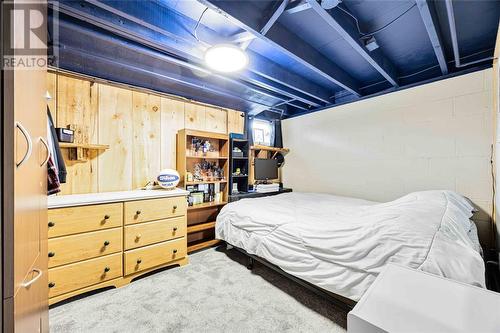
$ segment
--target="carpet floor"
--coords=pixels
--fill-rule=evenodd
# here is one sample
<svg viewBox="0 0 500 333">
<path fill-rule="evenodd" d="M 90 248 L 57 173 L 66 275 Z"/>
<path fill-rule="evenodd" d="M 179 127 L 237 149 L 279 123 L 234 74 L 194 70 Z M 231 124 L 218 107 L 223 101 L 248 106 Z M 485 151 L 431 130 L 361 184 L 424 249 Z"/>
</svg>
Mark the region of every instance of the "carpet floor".
<svg viewBox="0 0 500 333">
<path fill-rule="evenodd" d="M 312 332 L 345 332 L 346 322 L 346 312 L 335 307 L 328 301 L 305 288 L 285 278 L 263 265 L 256 262 L 253 270 L 247 270 L 245 256 L 234 250 L 226 250 L 221 246 L 190 255 L 190 265 L 168 269 L 139 279 L 119 289 L 110 289 L 54 306 L 49 310 L 50 332 L 132 332 L 136 333 L 149 332 Z"/>
</svg>

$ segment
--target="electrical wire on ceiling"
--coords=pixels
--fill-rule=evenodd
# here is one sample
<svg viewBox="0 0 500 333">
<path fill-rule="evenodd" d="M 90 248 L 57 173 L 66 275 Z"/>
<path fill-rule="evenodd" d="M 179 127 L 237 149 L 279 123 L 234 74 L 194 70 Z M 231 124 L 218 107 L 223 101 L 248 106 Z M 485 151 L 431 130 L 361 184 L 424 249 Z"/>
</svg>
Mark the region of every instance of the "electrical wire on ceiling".
<svg viewBox="0 0 500 333">
<path fill-rule="evenodd" d="M 416 2 L 414 4 L 404 11 L 399 15 L 381 27 L 374 30 L 370 32 L 365 32 L 361 31 L 359 22 L 358 18 L 351 13 L 346 9 L 345 9 L 340 6 L 335 7 L 339 9 L 343 12 L 348 15 L 355 21 L 358 32 L 361 36 L 361 38 L 365 39 L 369 39 L 370 38 L 374 35 L 382 31 L 383 31 L 403 16 L 416 6 Z"/>
<path fill-rule="evenodd" d="M 434 65 L 410 74 L 402 76 L 398 76 L 398 79 L 404 79 L 415 76 L 435 68 L 440 67 L 439 65 Z M 476 52 L 460 58 L 461 59 L 466 59 L 477 55 L 482 53 L 489 52 L 495 49 L 491 48 L 490 48 L 488 49 Z M 384 81 L 379 81 L 369 85 L 360 88 L 361 90 L 387 82 L 386 80 L 382 80 Z M 452 61 L 448 61 L 448 63 L 453 63 L 456 61 L 454 60 L 450 60 Z"/>
<path fill-rule="evenodd" d="M 208 9 L 208 7 L 207 6 L 201 14 L 196 24 L 194 29 L 193 34 L 197 41 L 200 42 L 200 38 L 199 40 L 197 33 L 197 30 L 203 17 L 205 13 Z"/>
</svg>

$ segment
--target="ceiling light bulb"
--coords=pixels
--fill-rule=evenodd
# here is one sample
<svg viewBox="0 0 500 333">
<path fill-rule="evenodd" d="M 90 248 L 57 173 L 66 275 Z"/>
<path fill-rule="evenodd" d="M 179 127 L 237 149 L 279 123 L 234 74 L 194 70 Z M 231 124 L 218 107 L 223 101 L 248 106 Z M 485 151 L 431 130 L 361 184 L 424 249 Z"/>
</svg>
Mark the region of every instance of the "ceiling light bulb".
<svg viewBox="0 0 500 333">
<path fill-rule="evenodd" d="M 225 73 L 234 72 L 241 70 L 247 66 L 249 61 L 247 54 L 243 50 L 238 47 L 234 45 L 228 44 L 220 44 L 212 47 L 207 50 L 205 54 L 205 61 L 208 67 L 214 70 Z"/>
</svg>

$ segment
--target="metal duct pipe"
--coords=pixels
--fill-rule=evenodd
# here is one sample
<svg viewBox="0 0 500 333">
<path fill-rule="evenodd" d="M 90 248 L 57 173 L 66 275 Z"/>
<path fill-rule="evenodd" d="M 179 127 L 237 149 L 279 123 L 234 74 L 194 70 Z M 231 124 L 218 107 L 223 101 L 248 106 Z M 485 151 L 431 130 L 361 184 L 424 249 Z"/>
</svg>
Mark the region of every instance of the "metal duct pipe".
<svg viewBox="0 0 500 333">
<path fill-rule="evenodd" d="M 452 0 L 445 0 L 445 2 L 447 13 L 448 21 L 452 42 L 455 64 L 455 68 L 460 68 L 475 64 L 486 61 L 494 59 L 494 57 L 489 57 L 477 60 L 462 64 L 460 62 L 460 57 L 458 43 L 456 28 Z"/>
</svg>

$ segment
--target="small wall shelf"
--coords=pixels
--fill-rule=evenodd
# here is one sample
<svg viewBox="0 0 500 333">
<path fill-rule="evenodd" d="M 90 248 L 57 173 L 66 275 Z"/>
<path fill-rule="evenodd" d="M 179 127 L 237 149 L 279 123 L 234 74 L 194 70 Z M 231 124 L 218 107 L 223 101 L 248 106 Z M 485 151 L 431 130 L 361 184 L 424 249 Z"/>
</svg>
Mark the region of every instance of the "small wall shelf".
<svg viewBox="0 0 500 333">
<path fill-rule="evenodd" d="M 260 150 L 276 152 L 288 153 L 290 150 L 287 148 L 282 148 L 272 147 L 260 145 L 254 145 L 249 148 L 252 150 Z"/>
<path fill-rule="evenodd" d="M 69 149 L 69 153 L 68 156 L 69 160 L 79 161 L 84 162 L 89 160 L 89 156 L 88 151 L 91 150 L 105 150 L 109 149 L 109 145 L 101 144 L 76 143 L 59 142 L 60 148 L 65 149 Z"/>
</svg>

